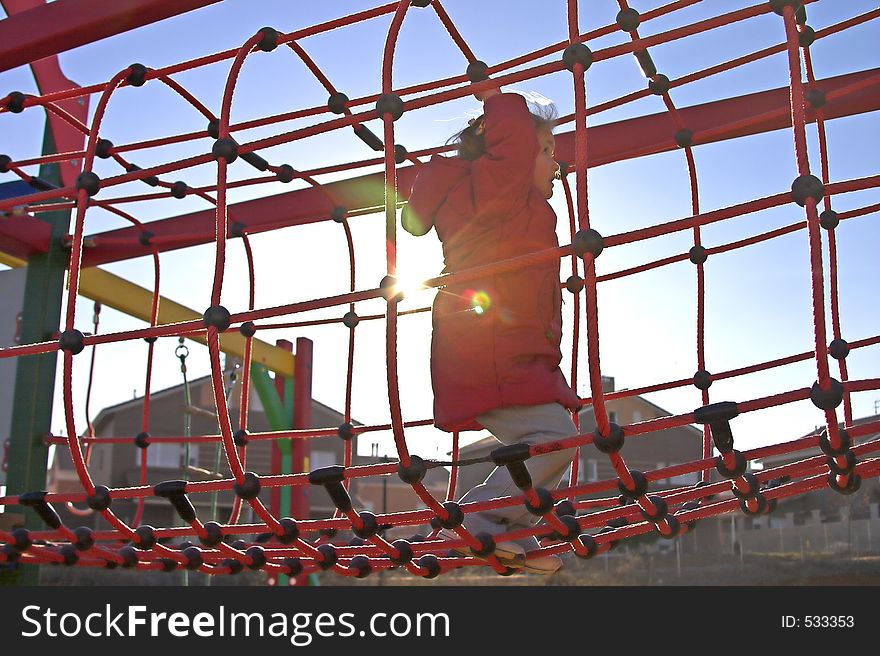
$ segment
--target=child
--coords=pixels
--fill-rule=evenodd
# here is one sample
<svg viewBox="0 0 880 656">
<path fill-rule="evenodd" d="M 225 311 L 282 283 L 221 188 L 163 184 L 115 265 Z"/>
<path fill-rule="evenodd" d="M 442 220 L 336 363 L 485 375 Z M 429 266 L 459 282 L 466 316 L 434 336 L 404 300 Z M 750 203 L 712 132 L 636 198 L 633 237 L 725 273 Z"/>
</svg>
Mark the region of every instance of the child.
<svg viewBox="0 0 880 656">
<path fill-rule="evenodd" d="M 578 434 L 569 412 L 577 411 L 580 402 L 560 371 L 561 311 L 560 262 L 555 260 L 442 288 L 434 300 L 431 360 L 435 425 L 445 431 L 488 429 L 502 444 L 543 443 Z M 555 161 L 552 118 L 531 114 L 523 97 L 494 88 L 483 93 L 484 113 L 458 136 L 459 158 L 435 157 L 419 171 L 403 219 L 404 229 L 421 236 L 434 227 L 443 246 L 446 272 L 455 272 L 557 246 L 556 215 L 548 203 L 559 168 Z M 472 533 L 498 534 L 529 527 L 537 520 L 520 504 L 466 516 L 464 525 Z M 497 543 L 495 555 L 509 565 L 543 573 L 554 573 L 562 564 L 556 555 L 525 560 L 524 552 L 539 548 L 536 538 Z M 555 489 L 571 462 L 575 450 L 566 450 L 528 459 L 527 464 L 534 486 Z M 503 466 L 459 500 L 467 503 L 520 494 Z M 442 531 L 443 538 L 458 539 L 454 531 Z"/>
</svg>

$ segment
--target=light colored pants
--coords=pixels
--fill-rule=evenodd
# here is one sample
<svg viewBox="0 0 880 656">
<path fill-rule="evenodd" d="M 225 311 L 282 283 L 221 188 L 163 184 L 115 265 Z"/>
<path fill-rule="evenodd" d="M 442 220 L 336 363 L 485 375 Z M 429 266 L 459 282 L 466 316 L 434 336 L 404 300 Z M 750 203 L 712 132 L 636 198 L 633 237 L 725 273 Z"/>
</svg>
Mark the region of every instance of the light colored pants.
<svg viewBox="0 0 880 656">
<path fill-rule="evenodd" d="M 557 402 L 539 405 L 496 408 L 476 418 L 501 444 L 510 445 L 524 442 L 534 445 L 558 440 L 578 434 L 569 411 Z M 464 523 L 468 530 L 475 533 L 484 532 L 495 534 L 532 526 L 540 519 L 533 515 L 521 504 L 477 513 L 467 513 Z M 568 449 L 530 458 L 525 462 L 535 488 L 545 488 L 551 491 L 556 488 L 573 460 L 576 449 Z M 506 467 L 496 467 L 483 483 L 473 488 L 460 499 L 460 503 L 485 501 L 500 497 L 516 496 L 522 494 L 513 481 Z"/>
</svg>

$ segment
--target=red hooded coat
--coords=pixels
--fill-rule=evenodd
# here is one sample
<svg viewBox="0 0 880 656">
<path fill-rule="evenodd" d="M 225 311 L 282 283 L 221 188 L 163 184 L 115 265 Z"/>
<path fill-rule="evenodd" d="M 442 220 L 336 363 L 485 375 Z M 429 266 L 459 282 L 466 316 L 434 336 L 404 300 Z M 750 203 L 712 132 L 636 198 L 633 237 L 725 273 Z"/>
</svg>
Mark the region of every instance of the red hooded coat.
<svg viewBox="0 0 880 656">
<path fill-rule="evenodd" d="M 433 305 L 433 329 L 431 359 L 435 426 L 446 431 L 479 429 L 475 417 L 494 408 L 557 402 L 574 411 L 579 401 L 560 370 L 561 314 L 560 262 L 553 261 L 440 289 Z M 446 272 L 454 272 L 557 246 L 555 212 L 533 185 L 533 171 L 539 148 L 535 125 L 523 97 L 516 94 L 498 94 L 487 99 L 484 104 L 485 154 L 473 161 L 435 156 L 421 169 L 413 185 L 405 220 L 408 231 L 423 235 L 433 225 L 442 243 Z"/>
</svg>

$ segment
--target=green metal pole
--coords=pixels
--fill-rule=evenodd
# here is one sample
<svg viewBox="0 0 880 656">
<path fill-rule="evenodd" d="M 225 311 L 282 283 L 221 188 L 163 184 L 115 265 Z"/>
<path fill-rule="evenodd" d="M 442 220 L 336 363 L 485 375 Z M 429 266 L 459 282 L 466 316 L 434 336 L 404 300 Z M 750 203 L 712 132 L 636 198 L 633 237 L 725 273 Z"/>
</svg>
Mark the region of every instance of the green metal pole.
<svg viewBox="0 0 880 656">
<path fill-rule="evenodd" d="M 48 446 L 43 439 L 50 433 L 56 372 L 57 355 L 54 351 L 46 354 L 20 357 L 17 364 L 10 437 L 9 466 L 7 480 L 7 494 L 18 494 L 45 489 L 48 458 Z M 38 218 L 50 224 L 50 241 L 47 253 L 32 256 L 28 259 L 21 324 L 21 344 L 49 341 L 59 328 L 66 270 L 70 254 L 62 247 L 62 238 L 69 232 L 70 210 L 39 213 Z M 28 566 L 0 575 L 0 583 L 14 585 L 37 585 L 39 581 L 39 567 Z M 40 166 L 40 178 L 61 187 L 60 169 L 56 163 Z M 33 530 L 45 530 L 45 525 L 33 511 L 25 510 L 25 526 Z M 51 131 L 47 124 L 42 153 L 55 153 L 55 146 Z"/>
</svg>

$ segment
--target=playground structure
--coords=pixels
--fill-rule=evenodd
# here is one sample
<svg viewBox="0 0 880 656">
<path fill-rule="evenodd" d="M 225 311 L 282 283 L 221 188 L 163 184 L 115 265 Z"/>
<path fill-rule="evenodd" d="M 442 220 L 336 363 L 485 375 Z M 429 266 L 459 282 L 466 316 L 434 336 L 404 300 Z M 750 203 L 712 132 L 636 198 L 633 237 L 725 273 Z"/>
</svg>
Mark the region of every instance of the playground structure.
<svg viewBox="0 0 880 656">
<path fill-rule="evenodd" d="M 537 535 L 547 545 L 526 557 L 570 551 L 585 559 L 603 553 L 628 538 L 652 531 L 671 539 L 695 527 L 697 520 L 729 512 L 770 513 L 778 499 L 826 487 L 847 495 L 880 473 L 876 441 L 855 441 L 880 429 L 877 423 L 854 425 L 850 395 L 880 388 L 878 379 L 848 380 L 846 361 L 851 353 L 880 343 L 880 334 L 844 341 L 838 316 L 835 230 L 842 221 L 878 212 L 878 204 L 838 213 L 831 206 L 836 196 L 880 186 L 880 175 L 833 182 L 827 159 L 824 122 L 880 109 L 880 69 L 816 80 L 809 52 L 814 41 L 880 17 L 879 9 L 815 31 L 806 23 L 808 3 L 772 0 L 642 39 L 638 28 L 699 1 L 679 0 L 641 14 L 621 0 L 615 24 L 580 35 L 577 1 L 568 0 L 569 39 L 506 62 L 488 65 L 475 57 L 438 0 L 401 0 L 294 33 L 264 27 L 238 48 L 156 71 L 139 64 L 128 65 L 104 85 L 72 87 L 44 59 L 33 66 L 47 86 L 38 97 L 12 92 L 0 102 L 5 112 L 46 110 L 52 130 L 43 156 L 21 161 L 0 157 L 0 170 L 17 175 L 35 191 L 0 202 L 0 244 L 7 265 L 28 264 L 28 297 L 40 297 L 42 307 L 26 309 L 21 345 L 0 350 L 0 357 L 20 357 L 8 493 L 0 504 L 30 508 L 27 528 L 0 531 L 1 559 L 30 566 L 48 563 L 168 571 L 180 568 L 222 576 L 248 568 L 290 577 L 321 570 L 359 578 L 393 566 L 430 579 L 456 567 L 489 566 L 502 575 L 516 573 L 493 557 L 493 538 L 471 534 L 461 525 L 466 512 L 522 503 L 543 522 L 497 540 Z M 570 259 L 571 276 L 560 282 L 573 296 L 574 364 L 579 358 L 581 321 L 586 321 L 585 349 L 597 431 L 554 442 L 549 449 L 596 448 L 610 459 L 618 478 L 550 490 L 532 488 L 527 462 L 548 449 L 498 448 L 490 459 L 509 470 L 523 494 L 480 504 L 456 504 L 458 434 L 452 435 L 452 472 L 446 499 L 435 499 L 421 483 L 428 468 L 444 465 L 409 452 L 405 430 L 431 421 L 403 422 L 398 387 L 397 345 L 400 293 L 396 281 L 398 216 L 422 159 L 448 148 L 408 150 L 395 141 L 395 120 L 408 113 L 488 88 L 551 74 L 571 74 L 576 112 L 559 120 L 575 130 L 557 135 L 557 157 L 566 167 L 562 182 L 569 208 L 571 244 L 426 280 L 423 286 L 438 288 L 561 258 Z M 76 425 L 72 403 L 73 359 L 87 347 L 125 340 L 147 340 L 149 360 L 157 337 L 203 338 L 209 349 L 220 435 L 179 438 L 221 443 L 233 478 L 214 481 L 172 481 L 113 490 L 90 477 L 86 455 L 101 442 Z M 618 427 L 606 414 L 599 362 L 597 283 L 689 260 L 697 275 L 697 370 L 693 378 L 612 393 L 619 397 L 694 385 L 702 403 L 694 412 Z M 727 371 L 709 371 L 703 348 L 703 270 L 710 256 L 798 231 L 808 234 L 815 350 Z M 257 332 L 315 324 L 309 321 L 279 322 L 276 318 L 335 306 L 347 309 L 337 318 L 349 331 L 345 422 L 336 430 L 310 430 L 302 422 L 260 435 L 247 430 L 247 402 L 254 361 L 284 376 L 307 375 L 308 363 L 256 340 Z M 349 245 L 350 290 L 340 295 L 266 308 L 254 307 L 255 278 L 249 238 L 259 232 L 319 221 L 339 222 Z M 684 153 L 691 185 L 692 216 L 628 233 L 603 235 L 589 225 L 588 168 L 677 149 Z M 693 149 L 703 144 L 784 128 L 792 129 L 798 174 L 789 191 L 701 213 Z M 237 78 L 246 59 L 289 47 L 327 88 L 328 104 L 236 125 L 229 122 Z M 390 13 L 380 93 L 352 100 L 334 86 L 297 40 Z M 205 116 L 205 131 L 119 146 L 101 137 L 101 122 L 119 87 L 163 83 Z M 768 13 L 775 13 L 784 29 L 784 43 L 673 80 L 659 72 L 648 48 Z M 409 11 L 434 11 L 468 62 L 466 74 L 402 89 L 391 85 L 395 44 Z M 357 325 L 366 320 L 384 321 L 390 425 L 351 426 L 351 377 Z M 790 86 L 680 109 L 670 95 L 675 88 L 777 53 L 787 53 Z M 736 416 L 808 398 L 825 415 L 825 434 L 743 452 L 734 446 Z M 216 244 L 212 295 L 201 317 L 158 297 L 160 253 L 207 243 Z M 350 128 L 382 158 L 305 172 L 266 160 L 258 151 L 329 131 Z M 704 426 L 703 458 L 644 473 L 626 466 L 624 440 L 692 422 Z M 712 382 L 808 360 L 816 361 L 816 380 L 782 394 L 733 402 L 710 399 Z M 804 220 L 734 243 L 708 248 L 701 244 L 700 227 L 791 202 L 803 208 Z M 689 252 L 598 277 L 594 263 L 604 249 L 687 230 L 695 237 Z M 99 192 L 139 180 L 156 190 L 137 200 L 198 195 L 213 209 L 146 223 L 118 208 L 126 199 L 100 200 Z M 412 487 L 427 509 L 380 515 L 355 508 L 347 484 L 354 477 L 397 475 Z M 384 211 L 387 277 L 358 290 L 350 217 Z M 648 82 L 646 88 L 601 105 L 587 106 L 585 74 L 607 59 L 634 55 Z M 7 41 L 0 55 L 4 67 L 19 65 L 23 51 L 71 47 L 74 39 L 100 38 L 94 23 L 111 4 L 78 16 L 65 4 L 33 5 L 30 12 L 68 11 L 64 39 L 43 27 L 40 42 Z M 85 294 L 146 319 L 148 328 L 90 336 L 76 329 L 76 295 Z M 228 59 L 232 61 L 218 117 L 172 77 L 178 73 Z M 181 527 L 129 526 L 113 513 L 114 499 L 167 498 L 185 524 Z M 240 238 L 248 256 L 250 301 L 246 310 L 221 305 L 227 245 Z M 52 389 L 42 384 L 60 352 L 67 436 L 46 438 L 48 417 L 35 417 L 33 393 L 51 399 Z M 43 492 L 46 442 L 68 448 L 84 490 L 79 494 Z M 310 485 L 325 487 L 338 509 L 332 518 L 312 519 L 296 501 L 265 505 L 258 495 L 265 489 L 301 490 Z M 139 169 L 127 153 L 207 136 L 214 140 L 210 153 Z M 391 429 L 398 454 L 394 463 L 352 467 L 352 436 Z M 147 295 L 95 267 L 146 255 L 155 261 L 155 287 Z M 344 464 L 310 471 L 301 470 L 308 439 L 335 433 L 347 443 Z M 668 111 L 587 129 L 587 116 L 652 95 L 662 97 Z M 221 349 L 243 357 L 240 426 L 231 425 L 222 382 Z M 226 193 L 230 187 L 296 179 L 309 183 L 309 188 L 229 206 Z M 233 489 L 238 501 L 227 522 L 201 520 L 189 496 Z M 285 460 L 271 473 L 247 471 L 247 443 L 262 438 L 286 445 Z M 73 529 L 61 523 L 53 503 L 86 504 L 106 520 L 108 530 Z M 760 472 L 748 472 L 748 462 L 769 455 L 801 451 L 818 445 L 825 455 Z M 234 131 L 306 117 L 316 123 L 242 144 L 233 137 Z M 217 183 L 206 188 L 166 180 L 169 174 L 216 161 Z M 430 523 L 436 530 L 423 541 L 385 541 L 380 526 Z M 84 219 L 96 207 L 132 223 L 130 227 L 88 235 Z M 661 495 L 650 493 L 650 482 L 697 471 L 702 482 Z M 316 176 L 382 163 L 385 172 L 321 185 Z M 808 157 L 806 124 L 817 123 L 821 169 L 815 174 Z M 126 172 L 104 179 L 93 173 L 95 158 L 115 160 Z M 261 175 L 229 183 L 228 168 L 241 158 Z M 357 303 L 381 297 L 388 305 L 384 315 L 357 315 Z M 586 43 L 618 31 L 627 35 L 627 42 L 593 51 Z M 130 438 L 146 453 L 150 444 L 148 393 L 142 433 Z M 66 309 L 57 338 L 44 338 L 58 328 L 65 270 L 69 272 Z M 350 529 L 356 537 L 347 547 L 329 543 L 333 532 Z M 295 404 L 308 403 L 307 377 L 296 385 Z M 259 523 L 239 524 L 241 505 L 249 504 Z M 826 298 L 822 243 L 829 249 L 830 284 Z M 124 5 L 160 9 L 174 3 L 134 0 Z M 440 528 L 455 529 L 460 539 L 451 543 L 435 537 Z M 361 123 L 377 117 L 384 123 L 380 137 Z M 474 557 L 449 556 L 450 547 L 469 546 Z M 179 550 L 160 538 L 201 541 Z M 48 172 L 34 178 L 21 168 L 38 164 Z M 92 94 L 100 94 L 90 121 L 86 102 Z M 259 536 L 233 546 L 224 537 Z M 554 62 L 532 65 L 535 60 L 561 53 Z M 837 362 L 839 380 L 830 372 L 829 355 Z M 576 459 L 569 480 L 578 481 Z M 208 2 L 187 2 L 183 11 Z M 713 469 L 725 480 L 710 481 Z"/>
</svg>

